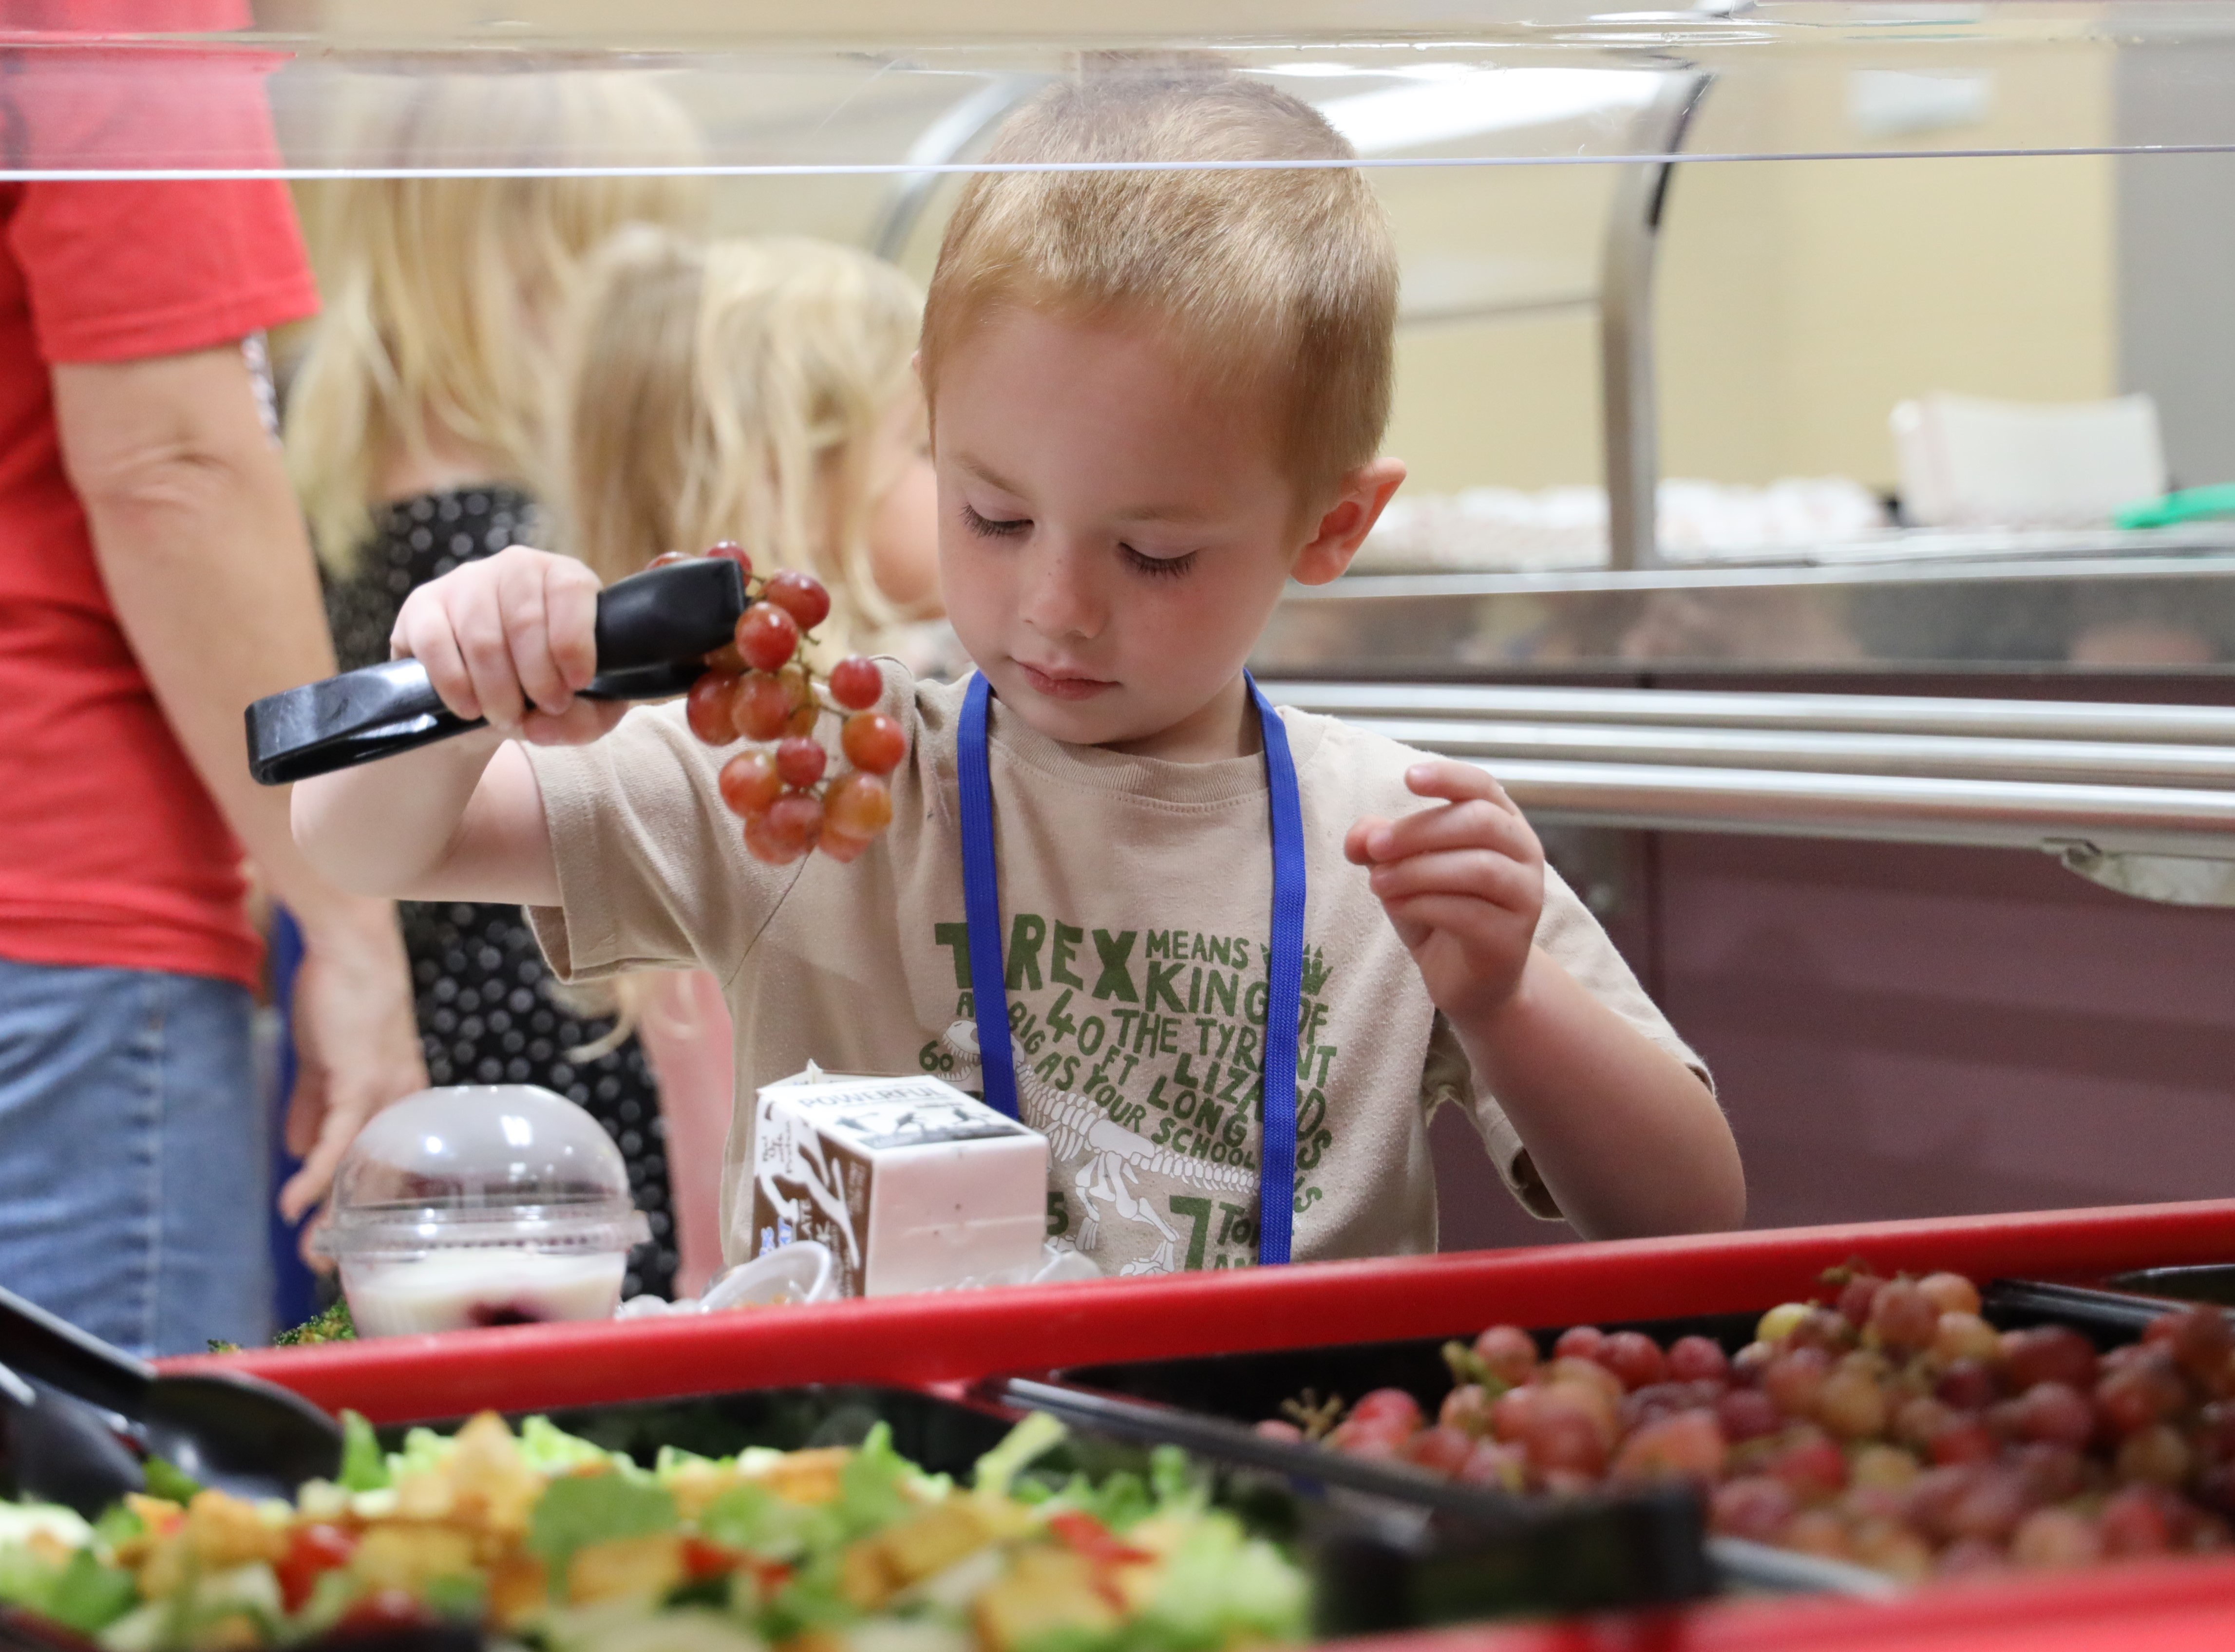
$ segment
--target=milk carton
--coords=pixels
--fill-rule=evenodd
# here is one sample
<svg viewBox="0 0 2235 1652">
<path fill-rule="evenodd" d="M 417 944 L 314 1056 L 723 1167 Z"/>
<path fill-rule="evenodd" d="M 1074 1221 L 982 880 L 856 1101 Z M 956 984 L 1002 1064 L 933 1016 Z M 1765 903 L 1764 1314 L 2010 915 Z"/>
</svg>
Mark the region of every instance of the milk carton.
<svg viewBox="0 0 2235 1652">
<path fill-rule="evenodd" d="M 882 1295 L 950 1287 L 1040 1262 L 1045 1226 L 1047 1150 L 1045 1138 L 934 1077 L 876 1078 L 823 1074 L 812 1069 L 759 1090 L 756 1106 L 749 1250 L 756 1256 L 796 1240 L 818 1241 L 832 1252 L 844 1295 Z"/>
</svg>

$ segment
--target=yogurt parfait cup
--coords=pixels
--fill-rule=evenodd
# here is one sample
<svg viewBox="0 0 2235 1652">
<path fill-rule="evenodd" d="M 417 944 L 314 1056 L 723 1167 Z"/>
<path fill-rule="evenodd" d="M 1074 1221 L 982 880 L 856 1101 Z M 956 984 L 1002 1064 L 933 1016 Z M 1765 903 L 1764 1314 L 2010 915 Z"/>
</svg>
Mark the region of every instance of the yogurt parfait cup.
<svg viewBox="0 0 2235 1652">
<path fill-rule="evenodd" d="M 545 1089 L 508 1085 L 435 1088 L 403 1099 L 377 1115 L 354 1142 L 336 1176 L 333 1217 L 315 1242 L 335 1261 L 358 1334 L 375 1337 L 513 1324 L 610 1318 L 619 1304 L 628 1252 L 650 1236 L 646 1218 L 634 1208 L 622 1155 L 586 1111 Z"/>
</svg>

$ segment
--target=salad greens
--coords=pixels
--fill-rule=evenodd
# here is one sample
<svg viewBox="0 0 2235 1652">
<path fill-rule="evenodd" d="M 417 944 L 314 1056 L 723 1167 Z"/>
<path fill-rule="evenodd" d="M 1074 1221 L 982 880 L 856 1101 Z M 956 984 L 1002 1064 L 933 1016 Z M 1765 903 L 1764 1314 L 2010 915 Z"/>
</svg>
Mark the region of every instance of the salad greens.
<svg viewBox="0 0 2235 1652">
<path fill-rule="evenodd" d="M 652 1469 L 532 1417 L 517 1432 L 486 1413 L 450 1436 L 416 1428 L 389 1452 L 364 1419 L 349 1414 L 338 1478 L 305 1485 L 294 1504 L 252 1504 L 179 1478 L 169 1495 L 134 1496 L 90 1525 L 66 1510 L 0 1503 L 0 1601 L 125 1652 L 302 1645 L 336 1631 L 469 1622 L 536 1652 L 1216 1652 L 1302 1637 L 1304 1581 L 1282 1554 L 1217 1508 L 1182 1452 L 1160 1448 L 1144 1475 L 1057 1480 L 1032 1466 L 1065 1438 L 1052 1419 L 1031 1416 L 980 1459 L 967 1487 L 908 1461 L 881 1421 L 856 1446 L 709 1457 L 666 1447 Z"/>
</svg>

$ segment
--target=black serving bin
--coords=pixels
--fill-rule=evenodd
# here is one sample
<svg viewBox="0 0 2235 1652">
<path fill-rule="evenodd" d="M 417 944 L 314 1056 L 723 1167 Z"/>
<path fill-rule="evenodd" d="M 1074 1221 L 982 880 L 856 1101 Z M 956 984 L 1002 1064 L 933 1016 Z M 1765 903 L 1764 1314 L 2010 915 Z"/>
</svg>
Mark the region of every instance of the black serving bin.
<svg viewBox="0 0 2235 1652">
<path fill-rule="evenodd" d="M 1642 1604 L 1671 1596 L 1659 1570 L 1641 1580 L 1635 1554 L 1675 1544 L 1674 1574 L 1700 1579 L 1677 1594 L 1704 1593 L 1711 1582 L 1699 1557 L 1698 1518 L 1688 1500 L 1651 1497 L 1616 1503 L 1607 1531 L 1632 1532 L 1627 1541 L 1577 1541 L 1577 1529 L 1470 1518 L 1441 1486 L 1420 1478 L 1417 1503 L 1403 1495 L 1328 1497 L 1308 1471 L 1296 1478 L 1197 1454 L 1216 1499 L 1258 1534 L 1289 1544 L 1314 1583 L 1316 1627 L 1325 1635 L 1415 1627 L 1580 1601 L 1600 1605 Z M 650 1465 L 665 1445 L 713 1457 L 757 1446 L 789 1450 L 859 1443 L 879 1421 L 888 1426 L 895 1449 L 929 1472 L 967 1477 L 980 1457 L 1004 1438 L 1022 1413 L 984 1400 L 953 1400 L 912 1390 L 857 1385 L 758 1390 L 547 1413 L 560 1428 Z M 1157 1438 L 1078 1426 L 1027 1472 L 1056 1476 L 1145 1473 Z M 449 1628 L 425 1631 L 330 1636 L 311 1644 L 316 1652 L 477 1652 L 485 1642 L 472 1629 Z M 0 1648 L 30 1652 L 82 1652 L 90 1642 L 23 1614 L 0 1611 Z M 383 1428 L 383 1443 L 398 1446 L 409 1424 Z M 429 1420 L 446 1431 L 462 1419 Z"/>
</svg>

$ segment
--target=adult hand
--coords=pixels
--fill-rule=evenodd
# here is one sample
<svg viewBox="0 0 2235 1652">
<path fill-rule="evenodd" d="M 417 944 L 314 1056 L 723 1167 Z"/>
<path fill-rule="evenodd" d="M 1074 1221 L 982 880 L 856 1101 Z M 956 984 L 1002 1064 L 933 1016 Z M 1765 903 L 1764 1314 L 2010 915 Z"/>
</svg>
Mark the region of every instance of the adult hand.
<svg viewBox="0 0 2235 1652">
<path fill-rule="evenodd" d="M 1528 962 L 1544 900 L 1544 856 L 1532 829 L 1492 776 L 1470 764 L 1439 759 L 1415 764 L 1406 772 L 1408 790 L 1443 803 L 1396 819 L 1363 817 L 1347 833 L 1344 851 L 1352 862 L 1370 868 L 1370 886 L 1412 956 L 1437 1006 L 1461 1027 L 1478 1027 L 1513 997 Z"/>
<path fill-rule="evenodd" d="M 325 1196 L 341 1158 L 364 1124 L 381 1108 L 429 1085 L 416 1020 L 409 966 L 390 902 L 338 897 L 332 910 L 304 921 L 305 955 L 293 994 L 293 1027 L 298 1067 L 285 1126 L 286 1145 L 305 1162 L 279 1193 L 279 1211 L 294 1223 Z"/>
</svg>

